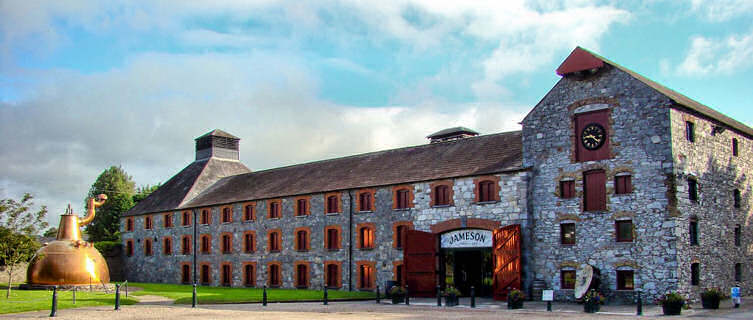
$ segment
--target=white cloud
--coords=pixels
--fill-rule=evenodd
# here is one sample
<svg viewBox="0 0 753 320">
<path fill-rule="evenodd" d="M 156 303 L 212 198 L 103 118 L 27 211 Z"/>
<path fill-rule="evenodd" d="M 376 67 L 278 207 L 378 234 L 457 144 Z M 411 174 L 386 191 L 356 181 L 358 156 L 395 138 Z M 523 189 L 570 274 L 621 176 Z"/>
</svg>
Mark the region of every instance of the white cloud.
<svg viewBox="0 0 753 320">
<path fill-rule="evenodd" d="M 728 36 L 724 39 L 713 39 L 700 36 L 696 36 L 691 39 L 691 46 L 682 62 L 677 66 L 677 72 L 682 75 L 697 76 L 702 76 L 712 74 L 722 74 L 727 75 L 744 70 L 753 66 L 753 30 L 749 33 Z"/>
<path fill-rule="evenodd" d="M 726 21 L 735 18 L 753 13 L 753 1 L 747 0 L 691 0 L 691 9 L 705 18 L 711 21 L 716 22 Z"/>
</svg>

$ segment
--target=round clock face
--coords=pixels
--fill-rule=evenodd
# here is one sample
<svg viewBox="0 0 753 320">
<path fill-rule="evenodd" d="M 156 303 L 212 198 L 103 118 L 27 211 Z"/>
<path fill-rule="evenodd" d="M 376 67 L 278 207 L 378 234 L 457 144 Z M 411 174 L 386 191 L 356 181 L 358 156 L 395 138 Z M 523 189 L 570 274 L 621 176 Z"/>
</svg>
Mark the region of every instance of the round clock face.
<svg viewBox="0 0 753 320">
<path fill-rule="evenodd" d="M 601 147 L 604 143 L 606 137 L 606 133 L 604 128 L 600 125 L 596 123 L 591 123 L 586 125 L 581 134 L 581 141 L 584 147 L 589 150 L 595 150 Z"/>
</svg>

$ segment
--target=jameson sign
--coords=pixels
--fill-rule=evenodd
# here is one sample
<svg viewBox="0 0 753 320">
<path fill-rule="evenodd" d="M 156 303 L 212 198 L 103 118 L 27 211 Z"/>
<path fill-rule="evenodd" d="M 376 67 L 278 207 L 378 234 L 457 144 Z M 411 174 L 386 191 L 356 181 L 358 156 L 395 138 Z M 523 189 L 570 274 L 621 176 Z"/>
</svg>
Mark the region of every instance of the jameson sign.
<svg viewBox="0 0 753 320">
<path fill-rule="evenodd" d="M 485 247 L 492 247 L 492 232 L 488 230 L 472 229 L 464 229 L 462 230 L 458 230 L 445 233 L 441 235 L 441 248 L 462 248 Z"/>
</svg>

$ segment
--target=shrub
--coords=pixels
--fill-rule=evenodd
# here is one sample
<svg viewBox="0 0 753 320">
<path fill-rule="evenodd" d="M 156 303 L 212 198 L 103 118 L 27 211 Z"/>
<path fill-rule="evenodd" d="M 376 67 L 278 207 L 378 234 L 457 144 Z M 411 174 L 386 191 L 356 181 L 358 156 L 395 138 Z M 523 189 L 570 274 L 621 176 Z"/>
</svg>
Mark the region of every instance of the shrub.
<svg viewBox="0 0 753 320">
<path fill-rule="evenodd" d="M 444 292 L 444 296 L 449 296 L 453 295 L 456 296 L 460 296 L 461 294 L 461 292 L 457 289 L 455 287 L 449 286 Z"/>
<path fill-rule="evenodd" d="M 508 294 L 508 301 L 523 301 L 525 298 L 525 294 L 521 291 L 517 289 L 512 289 Z"/>
<path fill-rule="evenodd" d="M 121 245 L 120 242 L 116 241 L 100 241 L 94 243 L 94 247 L 99 250 L 102 255 L 106 255 L 113 250 L 114 250 Z"/>
<path fill-rule="evenodd" d="M 726 298 L 726 297 L 719 288 L 706 288 L 702 291 L 701 296 L 702 299 L 706 299 L 715 300 L 713 299 L 720 300 Z"/>
<path fill-rule="evenodd" d="M 676 292 L 671 292 L 664 295 L 660 298 L 657 301 L 657 303 L 663 306 L 671 306 L 669 305 L 676 306 L 681 306 L 685 304 L 685 300 L 683 296 Z"/>
<path fill-rule="evenodd" d="M 406 295 L 407 291 L 403 287 L 399 286 L 395 286 L 390 290 L 390 294 L 393 296 L 402 296 Z"/>
<path fill-rule="evenodd" d="M 599 292 L 594 289 L 590 289 L 583 297 L 583 302 L 589 304 L 603 304 L 605 300 L 605 297 Z"/>
</svg>

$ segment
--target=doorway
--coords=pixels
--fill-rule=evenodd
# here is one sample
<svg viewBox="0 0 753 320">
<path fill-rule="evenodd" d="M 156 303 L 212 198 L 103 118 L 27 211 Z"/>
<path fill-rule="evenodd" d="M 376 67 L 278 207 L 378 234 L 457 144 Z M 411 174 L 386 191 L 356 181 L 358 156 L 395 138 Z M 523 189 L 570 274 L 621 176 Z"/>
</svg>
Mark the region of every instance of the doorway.
<svg viewBox="0 0 753 320">
<path fill-rule="evenodd" d="M 493 274 L 493 265 L 492 252 L 491 248 L 453 248 L 451 249 L 441 249 L 440 258 L 440 277 L 440 286 L 444 289 L 450 286 L 457 288 L 463 296 L 470 296 L 471 287 L 475 287 L 475 295 L 478 297 L 492 296 Z"/>
</svg>

